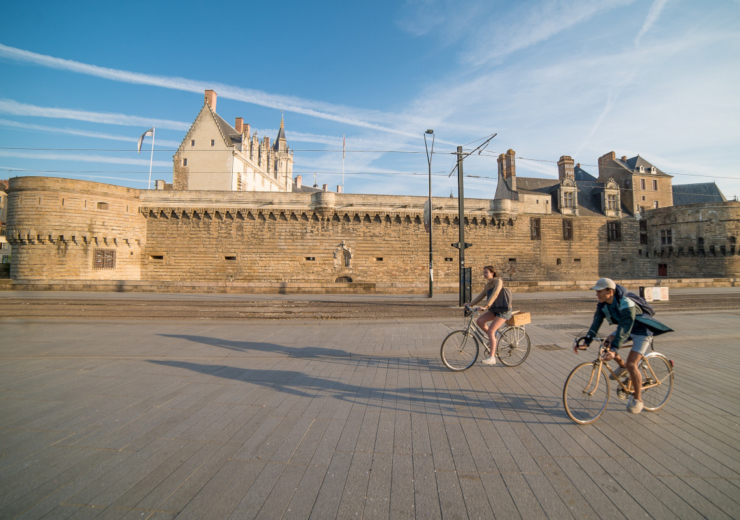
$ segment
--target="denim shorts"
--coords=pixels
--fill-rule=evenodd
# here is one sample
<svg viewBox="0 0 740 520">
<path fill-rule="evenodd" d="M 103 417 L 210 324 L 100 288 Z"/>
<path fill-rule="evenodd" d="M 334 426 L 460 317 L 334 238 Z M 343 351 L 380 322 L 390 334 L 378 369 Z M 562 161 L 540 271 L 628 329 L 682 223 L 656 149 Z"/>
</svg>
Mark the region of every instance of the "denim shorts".
<svg viewBox="0 0 740 520">
<path fill-rule="evenodd" d="M 508 311 L 504 312 L 492 312 L 495 317 L 503 318 L 504 320 L 508 320 L 512 318 L 513 314 L 512 311 Z"/>
<path fill-rule="evenodd" d="M 632 336 L 633 344 L 631 351 L 645 356 L 652 343 L 653 337 L 651 336 L 641 336 L 636 335 Z"/>
</svg>

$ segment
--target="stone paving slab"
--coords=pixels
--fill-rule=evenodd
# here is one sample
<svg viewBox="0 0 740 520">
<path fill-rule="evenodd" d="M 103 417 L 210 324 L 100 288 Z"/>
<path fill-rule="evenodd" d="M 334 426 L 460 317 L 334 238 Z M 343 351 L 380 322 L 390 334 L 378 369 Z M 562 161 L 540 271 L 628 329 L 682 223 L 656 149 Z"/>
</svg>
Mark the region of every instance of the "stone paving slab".
<svg viewBox="0 0 740 520">
<path fill-rule="evenodd" d="M 527 329 L 534 346 L 526 364 L 516 368 L 475 366 L 464 373 L 450 373 L 439 361 L 439 345 L 446 334 L 462 325 L 462 319 L 300 323 L 288 320 L 263 323 L 208 322 L 0 323 L 0 518 L 572 518 L 740 518 L 740 384 L 737 377 L 740 310 L 705 314 L 673 313 L 660 316 L 677 332 L 657 339 L 655 348 L 676 362 L 676 386 L 670 401 L 660 413 L 629 415 L 614 394 L 605 415 L 594 426 L 577 426 L 566 417 L 561 400 L 562 386 L 571 368 L 595 354 L 575 355 L 568 349 L 576 334 L 588 325 L 589 316 L 539 317 Z"/>
</svg>

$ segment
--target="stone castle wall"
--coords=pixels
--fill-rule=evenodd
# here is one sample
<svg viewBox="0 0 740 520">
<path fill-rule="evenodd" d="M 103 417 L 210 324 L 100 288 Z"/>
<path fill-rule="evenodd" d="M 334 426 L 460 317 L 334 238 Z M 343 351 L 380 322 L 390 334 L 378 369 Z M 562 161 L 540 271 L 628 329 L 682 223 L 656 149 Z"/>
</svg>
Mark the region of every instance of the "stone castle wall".
<svg viewBox="0 0 740 520">
<path fill-rule="evenodd" d="M 667 277 L 704 277 L 737 276 L 740 271 L 740 252 L 736 241 L 740 234 L 740 203 L 731 201 L 714 203 L 692 204 L 654 210 L 647 213 L 647 244 L 641 244 L 639 255 L 647 260 L 654 270 L 658 273 L 658 265 L 663 264 L 667 270 Z"/>
<path fill-rule="evenodd" d="M 18 177 L 10 180 L 7 237 L 14 247 L 11 265 L 11 278 L 17 279 L 94 280 L 138 280 L 141 275 L 141 251 L 145 242 L 146 220 L 139 212 L 139 190 L 91 182 L 47 177 Z M 97 250 L 109 262 L 115 262 L 115 269 L 98 269 L 94 264 Z"/>
<path fill-rule="evenodd" d="M 220 283 L 253 282 L 335 283 L 341 281 L 382 286 L 403 292 L 424 292 L 428 286 L 428 235 L 422 225 L 424 197 L 337 194 L 329 192 L 303 193 L 227 192 L 138 190 L 82 181 L 36 177 L 11 179 L 9 199 L 9 238 L 14 244 L 11 276 L 17 280 L 125 280 Z M 467 265 L 473 268 L 476 282 L 483 266 L 493 264 L 505 278 L 516 282 L 590 280 L 603 276 L 622 279 L 656 278 L 659 264 L 668 264 L 668 275 L 697 278 L 738 276 L 738 250 L 730 249 L 728 236 L 737 236 L 740 203 L 728 202 L 648 211 L 643 230 L 636 218 L 620 218 L 621 241 L 608 242 L 606 217 L 572 217 L 573 240 L 564 240 L 562 215 L 511 215 L 489 200 L 466 199 L 466 241 L 475 245 L 466 251 Z M 457 200 L 435 197 L 434 256 L 435 285 L 453 290 L 458 281 L 458 252 L 450 244 L 458 241 Z M 697 233 L 705 234 L 705 255 L 700 258 L 678 255 L 679 241 L 693 240 Z M 116 250 L 115 269 L 95 269 L 95 249 Z M 656 247 L 662 226 L 673 225 L 674 257 Z M 540 218 L 540 239 L 531 238 L 531 218 Z M 640 236 L 647 234 L 648 244 L 641 244 Z M 720 253 L 720 238 L 724 238 L 724 255 Z M 109 209 L 97 209 L 102 201 Z M 709 254 L 712 243 L 716 254 Z"/>
</svg>

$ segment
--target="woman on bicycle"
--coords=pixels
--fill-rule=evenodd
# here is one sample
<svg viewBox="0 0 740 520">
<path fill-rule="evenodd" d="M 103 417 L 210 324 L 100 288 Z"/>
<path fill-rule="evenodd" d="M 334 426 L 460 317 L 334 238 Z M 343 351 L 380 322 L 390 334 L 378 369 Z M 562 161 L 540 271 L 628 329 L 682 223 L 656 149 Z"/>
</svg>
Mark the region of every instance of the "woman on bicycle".
<svg viewBox="0 0 740 520">
<path fill-rule="evenodd" d="M 481 307 L 473 307 L 477 310 L 485 311 L 476 321 L 477 325 L 488 335 L 490 347 L 490 357 L 484 359 L 480 362 L 487 365 L 495 365 L 497 344 L 495 335 L 497 330 L 509 319 L 513 316 L 510 309 L 505 311 L 498 309 L 491 310 L 503 289 L 503 283 L 502 279 L 498 277 L 494 267 L 490 266 L 483 267 L 483 277 L 487 281 L 483 291 L 471 302 L 465 307 L 472 306 L 481 301 L 485 301 L 485 306 Z"/>
</svg>

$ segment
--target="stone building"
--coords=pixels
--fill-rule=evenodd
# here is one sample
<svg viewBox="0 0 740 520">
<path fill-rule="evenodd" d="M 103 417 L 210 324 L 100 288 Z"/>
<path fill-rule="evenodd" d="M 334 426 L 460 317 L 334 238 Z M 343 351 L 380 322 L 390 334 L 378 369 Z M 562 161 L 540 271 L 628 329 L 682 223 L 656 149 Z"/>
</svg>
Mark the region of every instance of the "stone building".
<svg viewBox="0 0 740 520">
<path fill-rule="evenodd" d="M 0 264 L 7 264 L 10 262 L 11 254 L 11 247 L 6 238 L 7 205 L 7 198 L 8 180 L 0 180 Z"/>
<path fill-rule="evenodd" d="M 369 291 L 389 293 L 425 293 L 428 289 L 428 237 L 422 222 L 425 197 L 342 194 L 327 191 L 270 193 L 250 191 L 141 190 L 77 180 L 40 177 L 11 178 L 9 190 L 8 239 L 13 245 L 11 276 L 19 287 L 170 291 L 314 292 Z M 740 252 L 735 241 L 740 231 L 740 203 L 723 201 L 661 208 L 631 215 L 620 201 L 624 190 L 615 182 L 588 184 L 566 156 L 561 158 L 562 178 L 537 184 L 515 175 L 514 152 L 510 152 L 510 168 L 499 168 L 507 183 L 494 200 L 466 198 L 466 240 L 474 245 L 466 251 L 466 263 L 476 271 L 492 263 L 512 286 L 521 290 L 583 287 L 602 276 L 653 284 L 661 277 L 676 285 L 689 279 L 722 278 L 733 280 L 740 274 Z M 448 198 L 434 198 L 434 266 L 436 291 L 456 292 L 458 280 L 457 250 L 450 246 L 458 237 L 457 200 Z M 614 206 L 613 193 L 620 196 Z"/>
<path fill-rule="evenodd" d="M 237 117 L 233 127 L 216 112 L 217 94 L 212 90 L 206 90 L 204 104 L 173 158 L 173 186 L 175 190 L 240 191 L 258 191 L 281 192 L 291 191 L 293 184 L 293 153 L 287 145 L 283 119 L 274 144 L 266 136 L 260 141 L 256 132 L 252 133 L 249 124 L 245 124 L 243 118 Z"/>
</svg>

